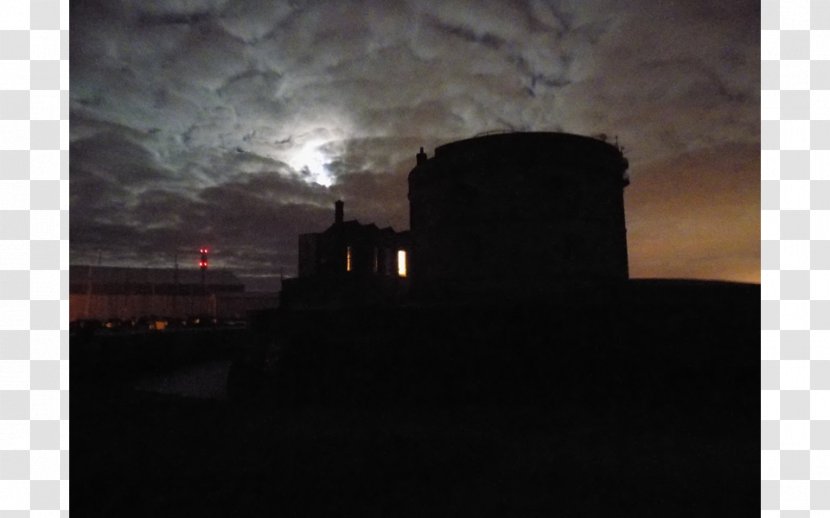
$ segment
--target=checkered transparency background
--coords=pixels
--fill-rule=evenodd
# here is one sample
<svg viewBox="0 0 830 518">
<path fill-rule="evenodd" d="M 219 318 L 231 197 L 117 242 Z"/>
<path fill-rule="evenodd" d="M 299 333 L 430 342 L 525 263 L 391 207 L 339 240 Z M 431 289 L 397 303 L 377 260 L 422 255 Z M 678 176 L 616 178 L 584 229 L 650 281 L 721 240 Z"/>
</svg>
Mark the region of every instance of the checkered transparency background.
<svg viewBox="0 0 830 518">
<path fill-rule="evenodd" d="M 762 5 L 761 58 L 762 237 L 761 424 L 761 517 L 830 517 L 830 0 L 763 0 Z"/>
<path fill-rule="evenodd" d="M 68 159 L 69 15 L 68 0 L 0 0 L 0 517 L 68 517 L 68 452 L 68 219 Z"/>
</svg>

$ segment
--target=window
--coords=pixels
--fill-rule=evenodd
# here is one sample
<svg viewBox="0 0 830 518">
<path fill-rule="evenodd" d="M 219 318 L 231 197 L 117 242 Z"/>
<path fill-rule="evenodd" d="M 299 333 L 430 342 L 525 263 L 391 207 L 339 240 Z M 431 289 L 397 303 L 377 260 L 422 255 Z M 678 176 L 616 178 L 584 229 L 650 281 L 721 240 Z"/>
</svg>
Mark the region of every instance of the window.
<svg viewBox="0 0 830 518">
<path fill-rule="evenodd" d="M 352 247 L 347 245 L 346 250 L 346 271 L 348 272 L 352 271 Z"/>
<path fill-rule="evenodd" d="M 398 250 L 397 255 L 397 269 L 399 277 L 407 277 L 407 254 L 405 250 Z"/>
</svg>

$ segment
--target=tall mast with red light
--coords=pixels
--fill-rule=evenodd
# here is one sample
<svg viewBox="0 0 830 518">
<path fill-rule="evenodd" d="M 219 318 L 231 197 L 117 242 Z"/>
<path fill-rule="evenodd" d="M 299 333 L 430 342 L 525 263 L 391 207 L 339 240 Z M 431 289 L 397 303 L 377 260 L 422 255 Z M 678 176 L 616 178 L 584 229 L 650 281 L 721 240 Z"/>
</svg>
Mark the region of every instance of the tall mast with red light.
<svg viewBox="0 0 830 518">
<path fill-rule="evenodd" d="M 206 289 L 205 285 L 206 279 L 206 271 L 208 267 L 208 248 L 203 246 L 200 250 L 200 258 L 199 265 L 201 272 L 202 289 L 203 295 L 206 295 Z"/>
</svg>

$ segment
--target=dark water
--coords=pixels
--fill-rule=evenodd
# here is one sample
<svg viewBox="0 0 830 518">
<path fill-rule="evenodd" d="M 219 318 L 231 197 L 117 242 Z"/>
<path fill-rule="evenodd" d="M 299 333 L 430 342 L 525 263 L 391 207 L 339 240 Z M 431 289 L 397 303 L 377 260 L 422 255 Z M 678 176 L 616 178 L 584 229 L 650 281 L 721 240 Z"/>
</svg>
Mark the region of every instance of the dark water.
<svg viewBox="0 0 830 518">
<path fill-rule="evenodd" d="M 142 379 L 134 385 L 135 390 L 192 398 L 224 401 L 228 399 L 226 384 L 228 371 L 231 365 L 231 360 L 216 360 L 186 367 L 164 375 L 153 375 Z"/>
</svg>

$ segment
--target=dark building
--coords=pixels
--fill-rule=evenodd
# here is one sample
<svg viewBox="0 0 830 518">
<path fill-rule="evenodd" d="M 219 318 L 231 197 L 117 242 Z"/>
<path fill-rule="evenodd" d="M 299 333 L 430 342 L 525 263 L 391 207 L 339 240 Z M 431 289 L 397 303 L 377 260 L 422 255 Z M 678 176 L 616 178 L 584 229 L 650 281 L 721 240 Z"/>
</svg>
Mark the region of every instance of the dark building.
<svg viewBox="0 0 830 518">
<path fill-rule="evenodd" d="M 224 318 L 245 318 L 249 310 L 274 307 L 278 304 L 277 294 L 245 293 L 245 286 L 236 275 L 229 271 L 220 269 L 206 270 L 203 283 L 201 271 L 193 269 L 112 267 L 108 266 L 72 265 L 70 269 L 70 321 L 94 319 L 99 320 L 121 319 L 126 320 L 150 316 L 180 318 L 196 315 L 208 315 Z"/>
<path fill-rule="evenodd" d="M 193 269 L 115 267 L 109 266 L 73 265 L 70 268 L 70 292 L 75 293 L 116 294 L 132 293 L 136 294 L 177 295 L 191 295 L 242 292 L 246 287 L 232 271 L 220 269 L 206 270 L 203 284 L 201 271 Z"/>
<path fill-rule="evenodd" d="M 409 173 L 409 189 L 412 254 L 410 269 L 413 286 L 423 296 L 471 295 L 500 297 L 584 286 L 592 283 L 628 279 L 628 271 L 623 191 L 628 182 L 626 160 L 618 147 L 593 138 L 561 133 L 507 133 L 482 136 L 439 146 L 431 159 L 422 150 L 417 156 L 417 166 Z"/>
<path fill-rule="evenodd" d="M 344 221 L 344 203 L 338 200 L 335 204 L 335 216 L 333 224 L 323 232 L 299 235 L 298 279 L 284 280 L 280 303 L 285 306 L 322 306 L 334 304 L 353 306 L 386 302 L 401 295 L 406 287 L 409 240 L 409 232 L 396 232 L 390 227 L 380 228 L 373 224 L 362 224 L 356 220 Z"/>
<path fill-rule="evenodd" d="M 406 276 L 406 251 L 408 247 L 408 232 L 395 232 L 391 227 L 379 228 L 374 224 L 361 224 L 356 220 L 344 221 L 344 203 L 338 200 L 335 204 L 335 222 L 323 232 L 303 234 L 299 236 L 299 254 L 298 275 L 303 278 L 319 275 L 389 276 Z"/>
<path fill-rule="evenodd" d="M 335 222 L 324 232 L 299 236 L 299 280 L 285 283 L 282 303 L 336 306 L 362 300 L 353 291 L 359 278 L 361 288 L 371 285 L 380 290 L 393 288 L 397 299 L 404 289 L 408 297 L 420 303 L 457 299 L 488 301 L 591 291 L 585 289 L 628 279 L 628 268 L 623 190 L 628 184 L 628 163 L 618 147 L 597 139 L 564 133 L 507 133 L 486 135 L 439 146 L 431 159 L 421 149 L 414 169 L 409 173 L 410 233 L 343 220 L 343 203 L 335 203 Z M 384 278 L 408 277 L 411 284 L 387 283 Z M 383 298 L 374 293 L 369 299 L 376 301 Z M 345 302 L 343 291 L 352 291 Z"/>
</svg>

